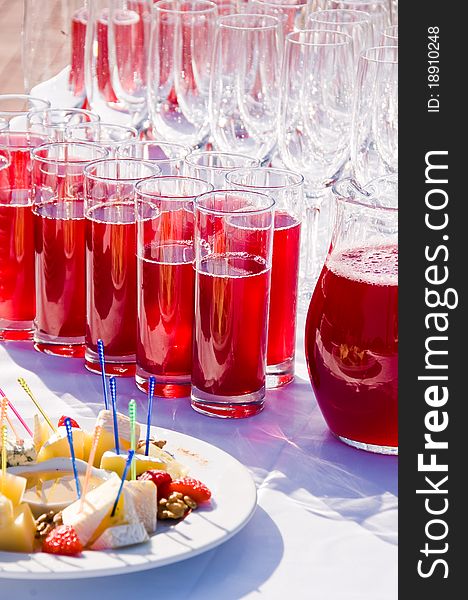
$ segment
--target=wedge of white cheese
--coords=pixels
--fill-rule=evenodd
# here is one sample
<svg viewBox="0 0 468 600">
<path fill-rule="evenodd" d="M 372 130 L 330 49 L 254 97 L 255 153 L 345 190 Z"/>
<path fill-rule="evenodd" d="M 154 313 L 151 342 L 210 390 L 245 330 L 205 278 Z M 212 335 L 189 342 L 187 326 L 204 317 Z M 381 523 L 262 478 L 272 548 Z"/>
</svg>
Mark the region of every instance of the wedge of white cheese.
<svg viewBox="0 0 468 600">
<path fill-rule="evenodd" d="M 135 523 L 110 527 L 103 532 L 100 536 L 91 546 L 91 550 L 101 550 L 117 548 L 141 543 L 146 541 L 150 538 L 142 522 Z"/>
<path fill-rule="evenodd" d="M 156 531 L 157 523 L 157 489 L 152 481 L 138 480 L 125 482 L 125 491 L 132 496 L 134 505 L 139 519 L 143 524 L 147 532 L 151 534 Z"/>
</svg>

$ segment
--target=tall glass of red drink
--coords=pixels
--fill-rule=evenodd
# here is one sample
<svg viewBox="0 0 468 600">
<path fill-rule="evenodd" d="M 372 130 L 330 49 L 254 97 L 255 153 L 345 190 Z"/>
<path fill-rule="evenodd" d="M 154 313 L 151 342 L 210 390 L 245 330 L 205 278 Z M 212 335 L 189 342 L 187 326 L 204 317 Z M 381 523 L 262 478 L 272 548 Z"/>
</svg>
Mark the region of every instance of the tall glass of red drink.
<svg viewBox="0 0 468 600">
<path fill-rule="evenodd" d="M 237 169 L 228 173 L 226 177 L 227 187 L 266 193 L 275 199 L 275 221 L 273 243 L 268 331 L 267 364 L 267 388 L 275 388 L 289 383 L 294 378 L 296 326 L 301 225 L 303 204 L 304 179 L 302 175 L 288 170 L 273 168 L 255 168 L 251 169 Z"/>
<path fill-rule="evenodd" d="M 30 155 L 31 149 L 46 142 L 47 137 L 24 131 L 7 131 L 0 132 L 0 143 L 5 149 L 3 167 L 0 171 L 0 340 L 28 340 L 32 338 L 35 309 L 34 238 L 34 231 L 32 207 L 31 178 L 32 163 Z"/>
<path fill-rule="evenodd" d="M 86 318 L 85 269 L 85 229 L 83 184 L 85 167 L 91 162 L 107 156 L 107 150 L 95 144 L 75 142 L 61 142 L 42 145 L 32 151 L 33 165 L 33 211 L 34 215 L 36 270 L 36 310 L 34 340 L 36 350 L 60 356 L 82 357 L 84 353 L 84 342 Z"/>
<path fill-rule="evenodd" d="M 97 339 L 103 339 L 106 355 L 106 372 L 111 375 L 134 376 L 135 370 L 137 306 L 135 185 L 139 181 L 159 174 L 158 168 L 150 163 L 131 159 L 108 159 L 94 162 L 85 169 L 86 262 L 87 284 L 87 313 L 85 366 L 92 372 L 101 372 L 97 348 Z"/>
<path fill-rule="evenodd" d="M 147 391 L 149 376 L 154 375 L 156 379 L 156 394 L 168 397 L 189 396 L 192 365 L 192 334 L 194 311 L 194 298 L 193 203 L 196 196 L 211 191 L 214 187 L 204 181 L 180 176 L 164 176 L 145 180 L 137 184 L 137 266 L 138 310 L 136 383 L 140 389 Z"/>
<path fill-rule="evenodd" d="M 334 188 L 337 200 L 335 226 L 330 250 L 318 281 L 311 301 L 306 324 L 305 347 L 311 382 L 320 408 L 331 431 L 344 442 L 358 448 L 379 453 L 398 454 L 398 310 L 397 181 L 389 177 L 377 180 L 362 190 L 349 180 L 340 181 Z"/>
<path fill-rule="evenodd" d="M 204 194 L 195 199 L 195 307 L 191 400 L 193 409 L 208 415 L 229 418 L 240 418 L 258 413 L 263 407 L 265 391 L 268 313 L 274 217 L 274 200 L 268 195 L 240 190 L 225 190 Z"/>
</svg>

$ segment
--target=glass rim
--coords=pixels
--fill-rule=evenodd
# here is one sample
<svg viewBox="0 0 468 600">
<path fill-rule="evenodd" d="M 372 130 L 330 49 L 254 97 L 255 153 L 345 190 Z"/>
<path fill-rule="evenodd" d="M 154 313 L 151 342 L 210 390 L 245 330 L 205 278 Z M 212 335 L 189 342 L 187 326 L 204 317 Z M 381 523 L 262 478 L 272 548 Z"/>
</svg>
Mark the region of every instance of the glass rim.
<svg viewBox="0 0 468 600">
<path fill-rule="evenodd" d="M 84 171 L 85 178 L 96 181 L 107 182 L 126 182 L 131 183 L 157 176 L 160 172 L 159 167 L 153 163 L 150 162 L 132 158 L 105 158 L 91 161 L 85 166 Z M 108 176 L 95 175 L 91 172 L 92 168 L 104 163 L 111 164 L 122 163 L 122 162 L 135 165 L 138 164 L 149 168 L 154 171 L 151 175 L 128 178 L 119 178 Z"/>
<path fill-rule="evenodd" d="M 61 113 L 82 114 L 92 117 L 92 119 L 86 123 L 95 123 L 100 122 L 100 116 L 93 112 L 86 109 L 76 108 L 54 108 L 49 106 L 48 108 L 32 109 L 27 112 L 27 116 L 28 120 L 35 115 L 39 113 L 45 113 L 50 114 L 54 112 Z M 49 126 L 53 126 L 54 124 L 49 124 Z M 68 125 L 65 122 L 64 125 Z M 60 124 L 55 124 L 56 125 L 61 125 Z"/>
<path fill-rule="evenodd" d="M 280 18 L 272 15 L 251 13 L 246 14 L 240 13 L 242 14 L 233 14 L 220 16 L 217 20 L 217 24 L 220 28 L 238 31 L 260 31 L 272 29 L 273 30 L 278 29 L 281 24 Z M 246 25 L 238 25 L 230 24 L 229 21 L 244 20 L 252 20 L 252 18 L 258 19 L 260 17 L 267 22 L 263 25 L 254 25 L 250 26 Z M 266 24 L 269 20 L 271 24 Z"/>
<path fill-rule="evenodd" d="M 254 3 L 258 3 L 260 4 L 283 9 L 284 7 L 289 9 L 293 8 L 295 9 L 303 7 L 308 5 L 308 0 L 304 0 L 298 1 L 295 5 L 284 1 L 275 2 L 274 0 L 254 0 Z"/>
<path fill-rule="evenodd" d="M 366 23 L 372 24 L 372 19 L 371 14 L 367 12 L 362 10 L 352 9 L 325 9 L 316 11 L 309 14 L 307 18 L 307 24 L 312 22 L 329 24 L 350 25 L 358 25 Z M 333 14 L 343 14 L 343 13 L 355 15 L 362 20 L 349 21 L 345 21 L 341 22 L 337 21 L 322 20 L 319 19 L 319 15 L 325 14 L 323 13 L 332 15 Z"/>
<path fill-rule="evenodd" d="M 351 5 L 355 6 L 357 4 L 364 5 L 362 4 L 369 5 L 373 5 L 377 4 L 382 6 L 386 9 L 386 0 L 335 0 L 335 4 L 339 2 L 341 4 Z"/>
<path fill-rule="evenodd" d="M 33 110 L 37 109 L 15 110 L 10 110 L 2 109 L 1 106 L 2 100 L 18 99 L 36 102 L 43 103 L 45 104 L 44 108 L 39 108 L 36 110 L 44 110 L 50 107 L 50 101 L 28 94 L 19 94 L 14 93 L 10 94 L 0 94 L 0 115 L 16 116 L 28 114 Z"/>
<path fill-rule="evenodd" d="M 369 199 L 371 195 L 369 188 L 379 182 L 385 180 L 394 181 L 398 185 L 398 174 L 393 174 L 391 175 L 386 175 L 375 178 L 370 181 L 364 186 L 360 186 L 358 182 L 351 177 L 349 177 L 339 180 L 331 187 L 337 201 L 355 205 L 373 211 L 384 212 L 390 215 L 398 215 L 398 206 L 377 206 L 365 201 L 366 195 Z M 346 184 L 348 188 L 361 193 L 361 199 L 346 197 L 340 188 Z"/>
<path fill-rule="evenodd" d="M 186 10 L 182 10 L 179 8 L 163 7 L 160 5 L 169 5 L 173 4 L 180 7 L 181 3 L 176 0 L 160 0 L 153 4 L 153 12 L 161 12 L 169 14 L 193 15 L 200 14 L 207 14 L 217 11 L 217 4 L 209 0 L 182 0 L 182 4 L 200 4 L 205 5 L 205 8 Z"/>
<path fill-rule="evenodd" d="M 349 34 L 331 29 L 304 29 L 292 32 L 286 35 L 286 42 L 300 46 L 315 47 L 344 47 L 352 44 L 353 40 Z M 301 41 L 297 39 L 297 37 L 309 33 L 318 33 L 322 34 L 327 33 L 332 33 L 337 34 L 343 38 L 343 40 L 338 42 L 321 42 Z"/>
<path fill-rule="evenodd" d="M 69 164 L 78 166 L 81 165 L 86 165 L 91 162 L 95 162 L 98 160 L 105 160 L 109 153 L 107 149 L 98 143 L 94 142 L 75 141 L 56 142 L 48 142 L 40 145 L 32 149 L 31 152 L 32 159 L 45 164 Z M 101 159 L 91 158 L 92 159 L 74 160 L 62 160 L 58 158 L 51 158 L 37 155 L 40 150 L 49 149 L 52 147 L 64 148 L 66 146 L 77 146 L 94 150 L 97 149 L 101 152 L 105 153 Z"/>
<path fill-rule="evenodd" d="M 233 169 L 226 174 L 226 181 L 231 184 L 245 186 L 247 192 L 248 191 L 257 189 L 264 190 L 277 190 L 295 188 L 299 187 L 304 184 L 305 179 L 303 175 L 300 173 L 286 169 L 274 167 L 256 167 L 248 168 L 242 167 Z M 274 174 L 289 176 L 297 180 L 283 185 L 264 185 L 237 183 L 232 181 L 231 175 L 244 173 L 247 174 L 253 171 L 260 173 L 264 173 L 268 172 Z"/>
<path fill-rule="evenodd" d="M 393 45 L 382 46 L 378 46 L 374 46 L 367 48 L 361 52 L 359 58 L 360 62 L 362 60 L 378 64 L 389 64 L 398 65 L 398 57 L 396 60 L 388 59 L 376 58 L 370 55 L 376 51 L 388 53 L 391 51 L 396 51 L 397 57 L 398 55 L 399 46 Z"/>
<path fill-rule="evenodd" d="M 200 195 L 195 198 L 194 207 L 201 212 L 208 214 L 212 214 L 220 216 L 239 215 L 245 214 L 252 215 L 262 214 L 271 212 L 276 203 L 272 197 L 264 193 L 247 190 L 226 189 L 228 190 L 214 190 Z M 245 195 L 265 198 L 269 201 L 268 205 L 261 208 L 249 207 L 253 210 L 238 209 L 236 210 L 218 209 L 208 208 L 200 204 L 204 199 L 218 195 L 225 195 L 230 194 L 237 196 L 242 195 L 247 196 Z"/>
<path fill-rule="evenodd" d="M 169 142 L 161 140 L 140 140 L 136 139 L 134 140 L 128 140 L 120 142 L 117 150 L 117 154 L 122 149 L 133 146 L 138 147 L 161 146 L 160 147 L 164 148 L 164 146 L 181 148 L 179 149 L 186 151 L 191 152 L 190 146 L 175 142 Z M 155 162 L 160 162 L 172 160 L 185 160 L 185 157 L 175 157 L 171 158 L 167 156 L 166 158 L 156 159 L 141 159 L 146 161 Z M 133 157 L 119 156 L 119 158 L 131 158 Z"/>
<path fill-rule="evenodd" d="M 35 137 L 43 139 L 42 143 L 37 145 L 37 147 L 48 144 L 49 143 L 53 143 L 50 137 L 46 134 L 38 132 L 27 130 L 26 131 L 5 129 L 0 131 L 0 142 L 3 136 L 9 136 L 11 135 L 16 136 L 18 135 L 25 136 L 28 141 L 31 137 Z M 7 145 L 4 140 L 1 145 L 6 145 L 13 148 L 31 148 L 31 144 L 19 144 Z"/>
<path fill-rule="evenodd" d="M 162 175 L 160 176 L 153 176 L 140 181 L 136 184 L 135 189 L 139 197 L 150 199 L 175 200 L 179 200 L 184 201 L 196 198 L 196 197 L 204 194 L 214 192 L 214 186 L 208 182 L 200 179 L 182 175 Z M 211 189 L 207 190 L 207 191 L 187 196 L 181 196 L 165 194 L 156 194 L 145 191 L 141 191 L 141 189 L 144 185 L 157 180 L 175 180 L 173 179 L 188 181 L 194 181 L 203 184 Z"/>
<path fill-rule="evenodd" d="M 97 126 L 112 129 L 120 130 L 124 130 L 138 135 L 138 131 L 135 127 L 108 122 L 96 121 L 92 121 L 90 122 L 82 122 L 75 124 L 71 124 L 66 127 L 66 129 L 83 129 L 87 127 Z M 125 141 L 120 143 L 127 143 Z M 134 140 L 129 140 L 130 142 Z"/>
<path fill-rule="evenodd" d="M 240 157 L 259 163 L 258 159 L 249 156 L 241 153 L 220 152 L 216 151 L 208 151 L 205 150 L 201 151 L 192 151 L 186 156 L 184 160 L 192 166 L 208 169 L 219 170 L 228 170 L 230 171 L 239 168 L 247 168 L 245 167 L 227 167 L 223 166 L 209 165 L 199 164 L 193 161 L 189 160 L 190 157 L 209 156 L 219 156 L 223 157 L 227 156 L 232 157 Z M 257 168 L 252 166 L 251 168 Z"/>
</svg>

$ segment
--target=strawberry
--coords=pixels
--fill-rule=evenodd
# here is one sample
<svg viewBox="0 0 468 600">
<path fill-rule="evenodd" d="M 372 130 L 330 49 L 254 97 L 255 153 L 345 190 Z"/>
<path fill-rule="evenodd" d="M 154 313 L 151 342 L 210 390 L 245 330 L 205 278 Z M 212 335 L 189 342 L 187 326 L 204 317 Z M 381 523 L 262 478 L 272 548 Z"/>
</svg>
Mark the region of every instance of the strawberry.
<svg viewBox="0 0 468 600">
<path fill-rule="evenodd" d="M 210 501 L 211 496 L 211 492 L 204 483 L 190 477 L 185 477 L 183 478 L 173 480 L 169 485 L 169 492 L 179 492 L 190 497 L 198 504 Z"/>
<path fill-rule="evenodd" d="M 67 417 L 62 415 L 58 422 L 58 427 L 65 426 L 65 421 Z M 79 424 L 73 419 L 70 418 L 71 426 L 73 428 L 80 428 Z"/>
<path fill-rule="evenodd" d="M 146 480 L 151 481 L 157 486 L 158 496 L 158 501 L 162 498 L 167 498 L 169 495 L 169 486 L 172 481 L 172 477 L 168 472 L 161 470 L 148 470 L 140 475 L 138 478 L 140 480 Z"/>
<path fill-rule="evenodd" d="M 62 525 L 53 529 L 48 535 L 43 543 L 42 551 L 47 553 L 74 556 L 82 553 L 83 547 L 76 533 L 75 529 L 72 526 Z"/>
</svg>

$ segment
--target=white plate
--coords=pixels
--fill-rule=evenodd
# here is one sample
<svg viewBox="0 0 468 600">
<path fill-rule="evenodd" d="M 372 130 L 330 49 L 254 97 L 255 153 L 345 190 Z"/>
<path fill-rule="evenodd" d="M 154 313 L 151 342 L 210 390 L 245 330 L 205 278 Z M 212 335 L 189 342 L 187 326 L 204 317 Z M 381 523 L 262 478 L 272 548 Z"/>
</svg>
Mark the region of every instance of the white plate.
<svg viewBox="0 0 468 600">
<path fill-rule="evenodd" d="M 256 506 L 256 487 L 250 474 L 244 466 L 230 455 L 210 444 L 187 435 L 161 428 L 151 427 L 152 435 L 167 442 L 166 449 L 190 469 L 189 474 L 205 483 L 212 490 L 212 501 L 210 506 L 199 508 L 181 522 L 174 525 L 166 525 L 163 520 L 158 522 L 158 530 L 147 543 L 117 550 L 103 551 L 85 551 L 81 557 L 56 556 L 40 552 L 29 554 L 0 552 L 0 578 L 31 579 L 71 579 L 114 575 L 155 568 L 196 556 L 225 542 L 245 526 L 252 516 Z M 94 419 L 80 418 L 80 424 L 90 431 L 94 425 Z"/>
</svg>

